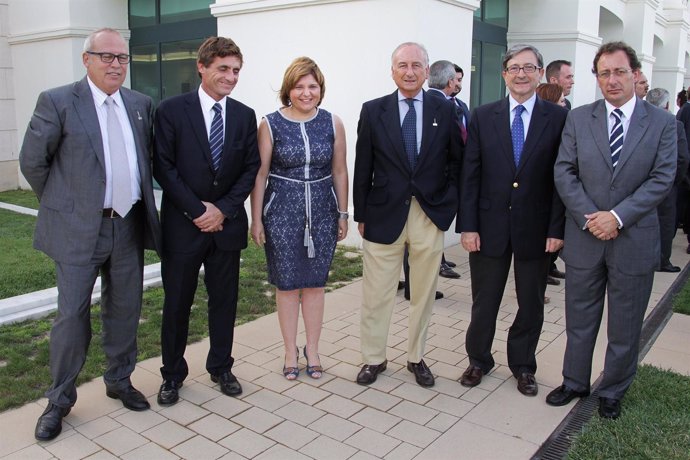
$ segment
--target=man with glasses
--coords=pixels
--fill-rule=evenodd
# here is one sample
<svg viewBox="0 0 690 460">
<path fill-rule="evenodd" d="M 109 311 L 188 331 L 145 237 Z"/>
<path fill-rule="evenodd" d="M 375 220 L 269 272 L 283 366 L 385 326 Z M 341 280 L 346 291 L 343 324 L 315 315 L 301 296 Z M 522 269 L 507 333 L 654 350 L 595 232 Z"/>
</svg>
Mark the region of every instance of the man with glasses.
<svg viewBox="0 0 690 460">
<path fill-rule="evenodd" d="M 507 335 L 507 359 L 510 370 L 517 380 L 517 388 L 523 395 L 534 396 L 538 391 L 535 373 L 537 368 L 535 354 L 544 318 L 544 298 L 550 254 L 561 249 L 563 234 L 563 206 L 554 189 L 553 169 L 562 130 L 568 111 L 564 108 L 538 98 L 535 91 L 543 74 L 543 57 L 535 47 L 528 45 L 516 45 L 508 50 L 503 60 L 503 77 L 509 93 L 507 98 L 479 107 L 473 111 L 462 169 L 460 214 L 457 226 L 463 247 L 469 252 L 473 305 L 465 344 L 470 364 L 459 381 L 463 386 L 472 387 L 478 385 L 495 364 L 491 349 L 495 333 L 497 317 L 513 259 L 518 309 Z"/>
<path fill-rule="evenodd" d="M 63 419 L 77 400 L 75 381 L 85 361 L 91 335 L 90 312 L 91 295 L 97 276 L 101 273 L 103 347 L 108 363 L 104 378 L 107 396 L 121 400 L 126 408 L 137 411 L 149 409 L 149 404 L 143 394 L 133 387 L 130 378 L 137 360 L 137 328 L 141 309 L 144 247 L 160 250 L 160 227 L 153 194 L 150 164 L 153 102 L 149 97 L 122 87 L 130 58 L 125 41 L 116 30 L 105 28 L 91 33 L 85 41 L 82 59 L 87 75 L 78 82 L 41 93 L 27 130 L 20 153 L 21 171 L 38 197 L 40 204 L 33 245 L 55 260 L 58 292 L 58 311 L 50 335 L 50 369 L 53 382 L 46 394 L 48 405 L 36 424 L 35 437 L 39 440 L 51 440 L 60 434 Z"/>
<path fill-rule="evenodd" d="M 641 65 L 634 50 L 623 42 L 611 42 L 601 46 L 595 56 L 592 69 L 604 99 L 575 109 L 569 113 L 554 171 L 556 187 L 567 209 L 564 246 L 562 257 L 566 264 L 566 325 L 567 341 L 563 366 L 563 383 L 545 398 L 549 405 L 561 406 L 589 394 L 593 352 L 604 308 L 605 293 L 608 293 L 607 345 L 603 375 L 599 388 L 599 416 L 614 419 L 620 415 L 621 401 L 636 373 L 640 332 L 660 257 L 659 225 L 656 208 L 672 187 L 676 173 L 677 145 L 676 123 L 672 115 L 636 97 L 635 84 L 640 78 Z"/>
</svg>

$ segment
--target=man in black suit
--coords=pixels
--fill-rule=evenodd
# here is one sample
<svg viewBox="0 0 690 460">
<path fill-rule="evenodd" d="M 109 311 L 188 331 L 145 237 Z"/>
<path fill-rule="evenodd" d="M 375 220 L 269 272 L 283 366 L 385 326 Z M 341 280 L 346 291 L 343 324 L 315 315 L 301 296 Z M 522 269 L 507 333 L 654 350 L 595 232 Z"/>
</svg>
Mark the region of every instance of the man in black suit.
<svg viewBox="0 0 690 460">
<path fill-rule="evenodd" d="M 676 217 L 678 189 L 687 177 L 688 168 L 690 164 L 690 154 L 683 124 L 676 119 L 677 139 L 677 149 L 678 149 L 676 174 L 673 186 L 668 194 L 657 207 L 660 231 L 660 266 L 656 271 L 672 273 L 681 272 L 681 267 L 673 265 L 670 260 L 673 239 L 677 230 L 677 221 Z M 646 94 L 647 102 L 668 112 L 670 103 L 670 93 L 662 88 L 654 88 Z"/>
<path fill-rule="evenodd" d="M 169 405 L 177 402 L 179 389 L 188 374 L 188 366 L 184 358 L 190 311 L 197 285 L 200 266 L 205 265 L 204 279 L 208 294 L 208 318 L 210 345 L 206 366 L 213 382 L 218 382 L 224 395 L 235 396 L 243 391 L 231 369 L 233 364 L 232 349 L 238 292 L 240 250 L 247 246 L 248 222 L 244 204 L 252 188 L 260 163 L 257 145 L 257 129 L 255 113 L 252 109 L 228 97 L 237 83 L 243 60 L 241 51 L 231 39 L 212 36 L 202 44 L 198 52 L 197 69 L 201 77 L 201 84 L 198 90 L 164 100 L 158 108 L 155 125 L 154 176 L 163 190 L 161 217 L 163 233 L 162 277 L 165 294 L 162 329 L 162 383 L 158 396 L 158 404 Z"/>
<path fill-rule="evenodd" d="M 563 94 L 566 98 L 571 93 L 574 82 L 574 76 L 572 68 L 572 62 L 565 60 L 556 60 L 551 62 L 547 65 L 545 73 L 546 81 L 549 83 L 559 84 L 563 89 Z M 569 100 L 565 98 L 566 107 L 569 111 L 571 108 L 571 104 Z"/>
<path fill-rule="evenodd" d="M 453 100 L 459 110 L 460 121 L 462 126 L 461 129 L 463 138 L 463 142 L 467 142 L 467 129 L 470 122 L 470 112 L 466 103 L 457 97 L 462 89 L 462 83 L 464 76 L 464 72 L 462 68 L 456 64 L 453 64 L 456 74 L 456 83 L 454 92 L 452 94 Z"/>
<path fill-rule="evenodd" d="M 454 107 L 442 98 L 430 97 L 421 89 L 429 72 L 428 55 L 424 47 L 416 43 L 402 43 L 392 54 L 392 76 L 398 88 L 392 94 L 364 103 L 359 120 L 353 186 L 354 218 L 363 237 L 364 263 L 363 296 L 361 314 L 361 348 L 364 365 L 357 377 L 357 383 L 365 385 L 374 382 L 378 374 L 387 368 L 386 347 L 390 321 L 395 301 L 396 286 L 405 246 L 409 247 L 411 295 L 409 320 L 408 357 L 407 369 L 415 374 L 416 382 L 423 386 L 434 386 L 434 376 L 423 360 L 424 346 L 438 279 L 437 273 L 443 249 L 443 232 L 448 229 L 456 214 L 458 201 L 457 177 L 462 148 Z"/>
<path fill-rule="evenodd" d="M 537 367 L 535 353 L 543 322 L 546 279 L 551 253 L 559 250 L 563 243 L 564 208 L 554 188 L 553 169 L 567 110 L 537 97 L 535 92 L 543 73 L 543 57 L 537 49 L 529 45 L 516 45 L 508 50 L 503 60 L 503 75 L 509 94 L 507 98 L 474 109 L 462 170 L 460 218 L 457 226 L 463 247 L 469 252 L 473 302 L 471 320 L 466 336 L 466 349 L 471 363 L 461 378 L 461 384 L 470 387 L 478 385 L 494 365 L 491 349 L 497 316 L 513 258 L 518 310 L 508 334 L 507 353 L 509 368 L 517 379 L 519 392 L 529 396 L 537 395 L 538 386 L 534 375 Z"/>
</svg>

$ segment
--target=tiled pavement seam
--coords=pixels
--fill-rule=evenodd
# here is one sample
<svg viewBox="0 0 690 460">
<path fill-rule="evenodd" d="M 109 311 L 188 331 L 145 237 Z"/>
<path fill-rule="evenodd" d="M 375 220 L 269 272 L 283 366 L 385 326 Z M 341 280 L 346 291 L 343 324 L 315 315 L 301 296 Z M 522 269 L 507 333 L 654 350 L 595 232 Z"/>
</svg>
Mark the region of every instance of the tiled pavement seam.
<svg viewBox="0 0 690 460">
<path fill-rule="evenodd" d="M 493 349 L 497 367 L 476 387 L 468 390 L 456 382 L 468 363 L 463 344 L 471 310 L 469 270 L 465 252 L 457 245 L 446 250 L 447 257 L 458 262 L 459 280 L 439 279 L 439 288 L 447 296 L 435 303 L 424 357 L 438 379 L 431 389 L 420 388 L 406 369 L 407 303 L 399 294 L 389 334 L 388 369 L 368 388 L 352 382 L 360 367 L 359 340 L 359 315 L 361 280 L 328 294 L 320 353 L 326 372 L 321 380 L 312 380 L 302 371 L 297 382 L 287 382 L 282 376 L 283 348 L 275 313 L 235 328 L 234 370 L 245 390 L 239 399 L 221 395 L 203 368 L 208 340 L 189 346 L 186 356 L 190 365 L 190 376 L 180 391 L 181 402 L 165 409 L 157 405 L 160 357 L 140 362 L 133 376 L 134 384 L 150 398 L 152 410 L 141 413 L 128 411 L 118 402 L 105 397 L 103 383 L 98 379 L 79 387 L 77 404 L 64 422 L 63 434 L 49 443 L 37 443 L 33 438 L 34 423 L 47 401 L 43 400 L 0 414 L 0 459 L 153 458 L 364 459 L 529 458 L 572 407 L 550 408 L 542 400 L 551 388 L 559 385 L 564 343 L 564 285 L 547 289 L 552 302 L 546 306 L 544 327 L 538 350 L 540 394 L 534 399 L 519 395 L 506 364 L 506 332 L 516 312 L 514 284 L 509 280 L 499 318 Z M 657 275 L 650 305 L 655 305 L 676 276 L 663 274 Z M 601 333 L 594 365 L 597 374 L 602 366 L 605 335 Z M 688 257 L 674 257 L 676 263 L 687 263 Z M 680 237 L 674 250 L 679 254 Z M 297 340 L 304 344 L 303 331 Z"/>
</svg>

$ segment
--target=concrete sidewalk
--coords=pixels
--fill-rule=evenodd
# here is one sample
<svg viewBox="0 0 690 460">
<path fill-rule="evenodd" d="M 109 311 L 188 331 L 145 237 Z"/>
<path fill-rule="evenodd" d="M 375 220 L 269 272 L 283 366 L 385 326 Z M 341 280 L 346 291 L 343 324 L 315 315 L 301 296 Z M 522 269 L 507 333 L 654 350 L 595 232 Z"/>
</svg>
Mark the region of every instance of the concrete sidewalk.
<svg viewBox="0 0 690 460">
<path fill-rule="evenodd" d="M 178 404 L 163 409 L 155 402 L 160 380 L 160 357 L 140 362 L 132 378 L 135 386 L 148 396 L 153 410 L 135 413 L 123 408 L 120 402 L 106 397 L 103 383 L 99 379 L 78 387 L 79 399 L 63 423 L 63 433 L 52 442 L 40 443 L 33 438 L 34 426 L 46 403 L 45 399 L 0 414 L 0 459 L 65 459 L 160 459 L 175 458 L 206 459 L 398 459 L 529 459 L 575 404 L 559 408 L 548 407 L 543 400 L 550 390 L 560 384 L 564 344 L 564 285 L 546 289 L 552 303 L 546 305 L 545 322 L 538 350 L 540 395 L 531 399 L 520 394 L 506 364 L 506 336 L 517 309 L 513 281 L 508 282 L 493 348 L 498 366 L 476 388 L 466 389 L 457 382 L 468 363 L 464 348 L 465 332 L 469 323 L 471 306 L 469 270 L 466 253 L 459 245 L 446 249 L 447 258 L 457 262 L 461 280 L 439 279 L 439 288 L 446 296 L 435 303 L 424 359 L 437 377 L 434 388 L 420 388 L 406 369 L 407 303 L 399 292 L 389 338 L 388 368 L 370 388 L 353 383 L 361 363 L 359 348 L 359 315 L 361 280 L 328 294 L 320 354 L 326 372 L 320 380 L 311 380 L 303 370 L 295 383 L 282 378 L 283 348 L 276 313 L 235 328 L 234 370 L 245 390 L 239 399 L 223 396 L 204 370 L 208 340 L 189 346 L 186 355 L 191 367 Z M 643 361 L 690 375 L 690 318 L 675 314 Z M 676 278 L 675 274 L 657 273 L 649 305 L 655 306 Z M 689 261 L 684 235 L 676 236 L 673 263 L 683 266 Z M 593 382 L 602 368 L 606 330 L 603 326 L 595 353 Z M 302 331 L 297 343 L 306 343 Z"/>
</svg>

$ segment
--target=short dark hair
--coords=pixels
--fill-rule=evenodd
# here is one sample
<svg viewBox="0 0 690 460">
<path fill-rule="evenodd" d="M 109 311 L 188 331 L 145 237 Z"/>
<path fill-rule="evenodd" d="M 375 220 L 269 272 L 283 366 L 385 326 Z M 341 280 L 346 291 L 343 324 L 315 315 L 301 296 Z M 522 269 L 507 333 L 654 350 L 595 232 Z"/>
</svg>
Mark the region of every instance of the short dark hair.
<svg viewBox="0 0 690 460">
<path fill-rule="evenodd" d="M 205 67 L 209 67 L 216 57 L 236 56 L 240 60 L 240 64 L 243 64 L 243 57 L 240 49 L 232 39 L 223 37 L 209 37 L 203 42 L 198 51 L 197 62 L 202 64 Z"/>
<path fill-rule="evenodd" d="M 681 90 L 677 95 L 677 102 L 680 102 L 679 106 L 681 106 L 686 103 L 688 99 L 687 92 L 685 89 L 681 89 Z"/>
<path fill-rule="evenodd" d="M 641 69 L 641 64 L 636 54 L 635 50 L 624 42 L 620 41 L 616 41 L 614 42 L 609 42 L 601 45 L 596 54 L 593 61 L 592 73 L 596 75 L 598 62 L 600 58 L 603 54 L 611 54 L 621 50 L 627 55 L 631 69 L 633 71 Z"/>
<path fill-rule="evenodd" d="M 323 100 L 325 93 L 325 79 L 323 75 L 315 61 L 308 57 L 298 57 L 291 63 L 285 71 L 279 95 L 281 103 L 287 108 L 290 104 L 289 92 L 294 89 L 300 79 L 311 74 L 320 86 L 320 99 L 316 106 L 319 106 Z"/>
<path fill-rule="evenodd" d="M 537 60 L 537 65 L 539 68 L 543 68 L 543 57 L 537 48 L 531 45 L 523 44 L 516 44 L 506 51 L 506 53 L 502 61 L 502 69 L 505 70 L 508 62 L 515 56 L 525 51 L 530 51 L 536 56 Z"/>
<path fill-rule="evenodd" d="M 464 78 L 464 72 L 462 68 L 456 64 L 453 64 L 454 68 L 456 73 L 460 73 Z"/>
<path fill-rule="evenodd" d="M 545 70 L 545 77 L 548 82 L 552 76 L 558 78 L 561 70 L 562 65 L 566 65 L 572 67 L 572 62 L 565 60 L 554 60 L 548 64 Z"/>
</svg>

